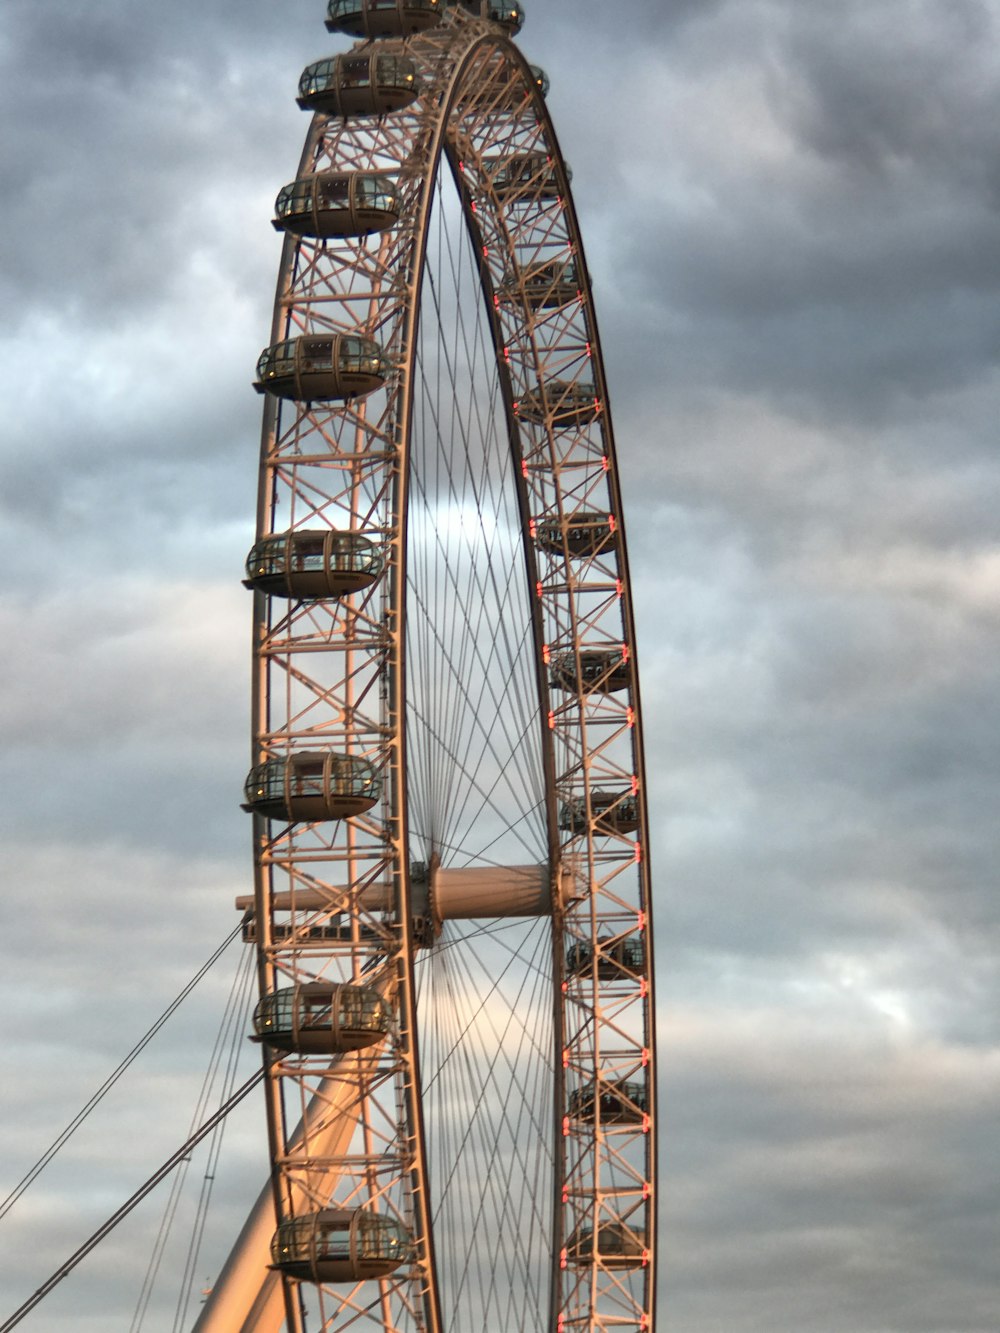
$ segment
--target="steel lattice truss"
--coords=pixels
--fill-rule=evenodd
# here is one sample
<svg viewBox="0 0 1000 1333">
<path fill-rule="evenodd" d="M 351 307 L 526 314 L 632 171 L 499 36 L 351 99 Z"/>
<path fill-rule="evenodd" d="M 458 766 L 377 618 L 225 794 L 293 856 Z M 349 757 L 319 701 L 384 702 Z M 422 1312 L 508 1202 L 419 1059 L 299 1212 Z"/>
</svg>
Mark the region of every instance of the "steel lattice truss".
<svg viewBox="0 0 1000 1333">
<path fill-rule="evenodd" d="M 287 1269 L 260 1282 L 287 1328 L 430 1330 L 449 1328 L 649 1329 L 653 1322 L 655 1221 L 653 1006 L 645 802 L 632 615 L 607 392 L 569 179 L 534 72 L 499 24 L 452 6 L 426 31 L 358 43 L 350 57 L 412 61 L 414 97 L 384 115 L 314 115 L 298 175 L 375 173 L 394 184 L 398 215 L 387 229 L 356 236 L 286 235 L 271 340 L 361 338 L 379 345 L 380 380 L 369 393 L 326 398 L 266 393 L 257 539 L 331 531 L 375 542 L 382 566 L 369 586 L 337 595 L 297 597 L 256 588 L 253 759 L 259 787 L 297 781 L 307 767 L 329 796 L 332 773 L 367 774 L 357 811 L 255 805 L 256 894 L 246 907 L 245 936 L 257 944 L 262 998 L 349 986 L 385 1007 L 381 1040 L 353 1048 L 265 1045 L 275 1207 L 281 1224 L 322 1212 L 388 1218 L 408 1240 L 392 1270 L 343 1280 Z M 507 884 L 518 878 L 540 901 L 522 911 Z"/>
</svg>

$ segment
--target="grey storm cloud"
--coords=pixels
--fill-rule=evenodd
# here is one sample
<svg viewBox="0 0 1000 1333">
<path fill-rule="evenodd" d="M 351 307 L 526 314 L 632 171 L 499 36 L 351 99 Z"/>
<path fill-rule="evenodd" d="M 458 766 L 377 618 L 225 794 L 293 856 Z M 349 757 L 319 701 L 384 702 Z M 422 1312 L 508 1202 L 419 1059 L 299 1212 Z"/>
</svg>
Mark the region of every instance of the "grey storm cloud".
<svg viewBox="0 0 1000 1333">
<path fill-rule="evenodd" d="M 992 1333 L 1000 1294 L 997 1128 L 1000 1108 L 1000 896 L 996 887 L 1000 618 L 998 410 L 1000 10 L 996 0 L 702 1 L 531 0 L 519 46 L 551 75 L 550 105 L 574 181 L 609 372 L 637 609 L 656 874 L 663 1071 L 663 1333 Z M 5 823 L 3 1003 L 13 1022 L 12 1077 L 0 1087 L 6 1193 L 237 922 L 232 902 L 250 883 L 249 831 L 238 803 L 248 760 L 249 595 L 238 585 L 253 527 L 260 404 L 249 385 L 268 330 L 279 244 L 268 222 L 275 192 L 294 175 L 306 121 L 293 102 L 301 66 L 333 49 L 319 0 L 180 0 L 171 6 L 8 0 L 0 20 L 0 108 L 9 127 L 0 161 L 0 287 L 6 311 L 0 612 L 6 671 L 0 714 Z M 101 1111 L 0 1227 L 1 1319 L 181 1140 L 237 965 L 230 954 Z M 127 1327 L 163 1202 L 152 1200 L 38 1311 L 33 1330 Z M 256 1104 L 235 1122 L 199 1283 L 215 1273 L 267 1169 Z M 167 1327 L 184 1258 L 178 1252 L 150 1311 Z"/>
</svg>

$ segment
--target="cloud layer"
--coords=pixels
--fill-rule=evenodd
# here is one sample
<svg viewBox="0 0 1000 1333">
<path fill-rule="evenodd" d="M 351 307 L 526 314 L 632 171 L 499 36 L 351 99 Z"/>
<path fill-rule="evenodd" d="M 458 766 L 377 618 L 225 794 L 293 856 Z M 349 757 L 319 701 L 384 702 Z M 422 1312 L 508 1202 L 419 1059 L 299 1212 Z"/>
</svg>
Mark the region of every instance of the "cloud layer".
<svg viewBox="0 0 1000 1333">
<path fill-rule="evenodd" d="M 534 0 L 519 45 L 552 76 L 551 103 L 585 229 L 613 395 L 637 603 L 655 839 L 664 1087 L 661 1333 L 983 1333 L 996 1328 L 1000 1094 L 1000 897 L 996 887 L 1000 624 L 998 409 L 1000 13 L 996 0 L 688 3 Z M 0 24 L 0 97 L 6 125 L 0 258 L 9 395 L 3 428 L 5 568 L 0 604 L 7 670 L 1 708 L 6 828 L 3 1004 L 16 1018 L 2 1105 L 6 1194 L 233 925 L 232 897 L 246 890 L 251 860 L 238 794 L 246 752 L 248 605 L 237 581 L 252 531 L 259 404 L 248 385 L 267 332 L 278 246 L 267 219 L 275 190 L 294 174 L 305 122 L 292 101 L 299 68 L 328 49 L 320 2 L 280 7 L 257 0 L 162 6 L 9 0 Z M 3 1224 L 0 1290 L 13 1310 L 181 1139 L 236 960 L 141 1065 L 131 1105 L 122 1090 Z M 125 1328 L 137 1298 L 159 1206 L 147 1206 L 33 1317 L 32 1330 Z M 264 1171 L 251 1112 L 232 1129 L 235 1152 L 198 1282 L 212 1276 Z M 178 1296 L 165 1278 L 149 1317 L 165 1328 Z"/>
</svg>

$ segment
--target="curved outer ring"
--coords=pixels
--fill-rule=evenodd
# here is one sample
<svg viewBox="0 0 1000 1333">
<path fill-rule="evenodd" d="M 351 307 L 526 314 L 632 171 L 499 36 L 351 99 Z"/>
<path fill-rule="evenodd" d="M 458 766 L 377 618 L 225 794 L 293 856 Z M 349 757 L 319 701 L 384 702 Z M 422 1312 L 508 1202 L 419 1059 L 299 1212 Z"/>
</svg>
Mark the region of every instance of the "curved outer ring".
<svg viewBox="0 0 1000 1333">
<path fill-rule="evenodd" d="M 407 48 L 438 67 L 438 89 L 446 84 L 446 94 L 423 109 L 424 123 L 432 118 L 432 129 L 413 156 L 423 160 L 422 186 L 414 191 L 420 212 L 412 227 L 407 269 L 410 298 L 402 314 L 403 328 L 396 341 L 407 349 L 399 364 L 398 412 L 393 433 L 397 452 L 389 596 L 395 627 L 388 650 L 390 740 L 386 757 L 392 791 L 390 823 L 401 940 L 396 961 L 400 1030 L 415 1035 L 409 895 L 409 873 L 405 819 L 405 674 L 402 627 L 405 601 L 406 448 L 413 391 L 412 374 L 420 284 L 429 218 L 430 186 L 443 153 L 456 172 L 471 234 L 481 245 L 485 241 L 479 218 L 470 208 L 474 193 L 458 164 L 460 148 L 447 134 L 450 113 L 463 95 L 472 95 L 462 82 L 476 67 L 477 57 L 489 53 L 511 63 L 518 70 L 555 159 L 563 197 L 563 212 L 579 271 L 585 272 L 580 234 L 551 123 L 526 63 L 494 26 L 452 14 L 441 30 L 409 40 Z M 629 697 L 633 773 L 636 778 L 640 833 L 634 847 L 638 869 L 637 908 L 648 942 L 650 915 L 647 834 L 632 613 L 621 521 L 621 509 L 604 378 L 589 290 L 582 297 L 591 350 L 589 358 L 597 395 L 605 407 L 601 431 L 606 468 L 607 508 L 618 524 L 615 546 L 622 632 L 633 666 Z M 556 1173 L 554 1271 L 551 1327 L 605 1327 L 600 1309 L 583 1310 L 578 1292 L 592 1284 L 587 1273 L 577 1282 L 565 1282 L 567 1213 L 563 1199 L 567 1178 L 564 1151 Z M 563 855 L 574 859 L 581 888 L 576 899 L 578 914 L 586 915 L 587 903 L 594 898 L 596 836 L 592 814 L 585 692 L 581 689 L 573 707 L 562 710 L 570 721 L 558 723 L 567 734 L 575 727 L 580 738 L 575 747 L 584 754 L 582 794 L 586 813 L 586 833 L 563 840 Z M 522 446 L 525 423 L 516 419 L 515 386 L 504 355 L 505 334 L 494 298 L 496 285 L 488 265 L 484 263 L 481 277 L 489 305 L 516 461 L 524 528 L 525 564 L 537 586 L 536 550 L 529 536 L 533 503 L 525 480 L 529 457 Z M 410 1167 L 412 1193 L 426 1271 L 433 1267 L 423 1157 L 416 1042 L 410 1040 L 406 1053 L 409 1064 L 403 1081 L 408 1091 L 407 1136 L 419 1146 Z M 646 1132 L 645 1219 L 648 1255 L 642 1310 L 633 1323 L 615 1319 L 616 1326 L 652 1327 L 654 1282 L 655 1194 L 650 1198 L 655 1176 L 653 1132 Z M 258 856 L 258 907 L 261 989 L 266 994 L 275 988 L 277 951 L 264 923 L 273 917 L 268 865 Z M 277 405 L 269 399 L 265 415 L 258 539 L 273 531 L 273 468 Z M 268 751 L 261 738 L 271 734 L 268 670 L 264 655 L 254 651 L 254 762 L 258 762 Z M 271 341 L 286 336 L 290 319 L 287 296 L 298 261 L 301 241 L 286 235 Z M 643 999 L 643 1064 L 646 1070 L 649 1117 L 655 1125 L 655 1072 L 652 1033 L 653 994 L 651 969 L 647 969 Z M 273 1160 L 282 1157 L 289 1137 L 284 1127 L 279 1078 L 269 1079 L 268 1107 Z M 299 172 L 304 175 L 317 160 L 328 125 L 326 117 L 316 117 L 308 137 Z M 546 636 L 545 612 L 540 595 L 534 620 L 541 699 L 547 701 L 548 687 L 542 660 Z M 554 1004 L 559 1038 L 555 1066 L 558 1072 L 567 1067 L 564 1000 L 560 983 L 555 985 Z M 267 638 L 273 614 L 269 598 L 258 592 L 255 596 L 255 645 Z M 556 487 L 555 513 L 564 512 L 559 469 L 550 437 L 548 482 Z M 553 946 L 557 984 L 561 979 L 565 918 L 557 913 Z M 556 782 L 549 783 L 549 828 L 553 851 L 559 843 Z M 560 1087 L 555 1109 L 557 1147 L 564 1148 L 566 1089 Z M 423 1281 L 426 1327 L 438 1327 L 432 1280 Z M 556 728 L 542 724 L 548 767 L 555 772 Z M 255 817 L 255 841 L 258 849 L 270 842 L 268 823 Z M 288 1299 L 289 1328 L 298 1328 L 297 1303 Z M 575 603 L 571 594 L 560 612 L 576 623 Z M 276 1174 L 279 1215 L 288 1203 Z M 501 211 L 493 199 L 493 223 L 502 223 Z M 571 1302 L 567 1295 L 567 1284 L 578 1294 Z M 442 64 L 448 73 L 446 81 L 439 72 Z M 596 943 L 596 925 L 590 939 Z"/>
</svg>

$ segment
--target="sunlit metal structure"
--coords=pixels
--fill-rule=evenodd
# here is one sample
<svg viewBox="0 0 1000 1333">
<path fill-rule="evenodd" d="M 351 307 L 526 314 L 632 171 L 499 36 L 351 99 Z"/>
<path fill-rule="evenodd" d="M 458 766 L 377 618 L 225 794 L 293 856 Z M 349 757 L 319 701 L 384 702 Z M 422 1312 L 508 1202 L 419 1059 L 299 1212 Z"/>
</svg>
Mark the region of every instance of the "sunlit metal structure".
<svg viewBox="0 0 1000 1333">
<path fill-rule="evenodd" d="M 648 836 L 633 618 L 607 388 L 569 177 L 545 104 L 548 80 L 511 42 L 525 17 L 521 5 L 433 0 L 329 0 L 326 28 L 357 44 L 306 67 L 298 102 L 314 113 L 296 178 L 279 193 L 274 222 L 285 237 L 272 328 L 255 377 L 264 402 L 257 538 L 246 569 L 254 600 L 253 746 L 244 800 L 254 824 L 256 890 L 239 904 L 258 959 L 260 995 L 253 1034 L 264 1050 L 272 1181 L 197 1322 L 198 1330 L 548 1330 L 647 1330 L 653 1327 L 656 1233 L 655 1076 Z"/>
</svg>

